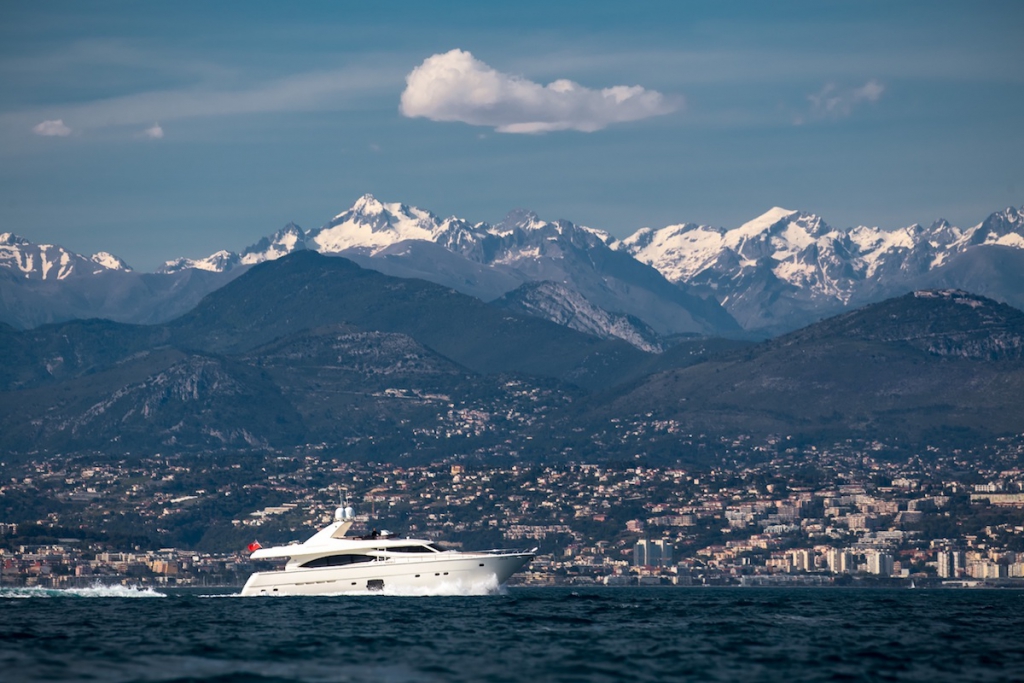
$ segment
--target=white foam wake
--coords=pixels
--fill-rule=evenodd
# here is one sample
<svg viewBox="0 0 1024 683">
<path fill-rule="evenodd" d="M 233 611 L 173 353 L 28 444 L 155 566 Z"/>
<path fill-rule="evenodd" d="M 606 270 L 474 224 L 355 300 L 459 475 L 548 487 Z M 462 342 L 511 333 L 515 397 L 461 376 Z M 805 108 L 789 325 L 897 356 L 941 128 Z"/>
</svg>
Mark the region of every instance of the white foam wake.
<svg viewBox="0 0 1024 683">
<path fill-rule="evenodd" d="M 486 579 L 475 582 L 466 582 L 459 580 L 448 582 L 443 582 L 433 586 L 385 586 L 384 590 L 375 594 L 380 594 L 398 596 L 479 596 L 505 594 L 506 590 L 504 586 L 499 585 L 495 576 L 492 575 Z"/>
<path fill-rule="evenodd" d="M 0 589 L 0 599 L 7 598 L 58 598 L 63 597 L 86 598 L 163 598 L 168 596 L 149 587 L 117 585 L 107 585 L 96 583 L 89 587 L 79 588 L 56 589 L 37 587 L 13 587 Z"/>
</svg>

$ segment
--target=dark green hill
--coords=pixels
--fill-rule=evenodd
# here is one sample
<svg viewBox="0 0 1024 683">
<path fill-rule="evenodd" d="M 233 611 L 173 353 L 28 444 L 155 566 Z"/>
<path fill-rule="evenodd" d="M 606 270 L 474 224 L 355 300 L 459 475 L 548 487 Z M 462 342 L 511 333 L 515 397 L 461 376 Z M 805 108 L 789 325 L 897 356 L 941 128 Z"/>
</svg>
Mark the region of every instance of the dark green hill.
<svg viewBox="0 0 1024 683">
<path fill-rule="evenodd" d="M 91 450 L 124 453 L 282 448 L 304 444 L 341 449 L 346 457 L 375 459 L 445 457 L 455 453 L 491 453 L 496 445 L 523 458 L 570 452 L 617 458 L 649 447 L 672 453 L 688 434 L 765 437 L 772 434 L 834 441 L 848 438 L 898 440 L 908 443 L 973 441 L 1024 431 L 1024 313 L 1003 304 L 954 290 L 920 292 L 859 309 L 760 344 L 700 338 L 683 339 L 661 355 L 645 354 L 620 341 L 603 341 L 537 318 L 525 318 L 429 282 L 388 277 L 342 259 L 303 252 L 253 268 L 175 322 L 158 326 L 125 325 L 99 320 L 78 321 L 21 331 L 0 325 L 0 452 L 23 456 L 37 451 L 69 453 Z"/>
<path fill-rule="evenodd" d="M 68 380 L 98 372 L 128 360 L 135 355 L 167 345 L 169 337 L 167 330 L 159 326 L 131 325 L 96 319 L 89 319 L 46 325 L 24 331 L 17 331 L 5 325 L 0 331 L 0 390 L 29 388 Z"/>
<path fill-rule="evenodd" d="M 771 344 L 796 345 L 831 339 L 842 339 L 905 344 L 937 356 L 982 360 L 1024 359 L 1024 313 L 1010 306 L 958 290 L 930 290 L 916 292 L 875 304 L 829 319 L 782 337 Z"/>
<path fill-rule="evenodd" d="M 166 348 L 152 352 L 144 352 L 102 371 L 64 381 L 57 385 L 0 394 L 0 427 L 3 449 L 12 452 L 26 452 L 37 449 L 55 451 L 109 450 L 117 452 L 170 447 L 176 449 L 283 446 L 298 443 L 305 433 L 299 415 L 266 373 L 253 366 L 228 359 L 194 354 Z"/>
<path fill-rule="evenodd" d="M 452 400 L 462 401 L 472 394 L 478 384 L 488 385 L 489 380 L 478 376 L 401 334 L 363 331 L 349 326 L 337 325 L 303 331 L 256 349 L 242 357 L 243 362 L 258 367 L 271 378 L 302 417 L 309 441 L 334 443 L 351 438 L 402 432 L 402 425 L 431 425 L 436 423 L 438 414 L 446 411 Z"/>
<path fill-rule="evenodd" d="M 311 251 L 300 251 L 278 260 L 261 264 L 206 298 L 191 312 L 169 324 L 174 345 L 227 354 L 241 353 L 301 330 L 332 324 L 349 324 L 365 330 L 404 334 L 461 365 L 481 373 L 519 372 L 562 379 L 587 387 L 603 387 L 636 375 L 649 356 L 622 341 L 597 339 L 547 321 L 502 310 L 448 288 L 421 280 L 396 278 L 362 268 L 346 259 L 325 257 Z"/>
<path fill-rule="evenodd" d="M 621 342 L 605 342 L 544 321 L 522 318 L 431 283 L 387 277 L 340 259 L 302 253 L 254 268 L 229 289 L 210 295 L 193 313 L 165 326 L 133 326 L 98 320 L 77 321 L 22 331 L 1 327 L 0 449 L 8 453 L 101 451 L 132 452 L 234 448 L 278 448 L 303 443 L 342 445 L 375 457 L 390 457 L 393 451 L 449 450 L 451 437 L 473 438 L 476 448 L 533 424 L 533 414 L 557 407 L 574 389 L 535 376 L 559 377 L 594 386 L 639 373 L 648 356 Z"/>
<path fill-rule="evenodd" d="M 762 344 L 686 368 L 675 369 L 650 376 L 621 391 L 613 401 L 595 411 L 595 416 L 652 413 L 656 418 L 677 420 L 684 429 L 716 434 L 797 435 L 837 438 L 984 438 L 992 435 L 1024 432 L 1024 313 L 987 299 L 953 291 L 915 293 L 847 313 Z"/>
</svg>

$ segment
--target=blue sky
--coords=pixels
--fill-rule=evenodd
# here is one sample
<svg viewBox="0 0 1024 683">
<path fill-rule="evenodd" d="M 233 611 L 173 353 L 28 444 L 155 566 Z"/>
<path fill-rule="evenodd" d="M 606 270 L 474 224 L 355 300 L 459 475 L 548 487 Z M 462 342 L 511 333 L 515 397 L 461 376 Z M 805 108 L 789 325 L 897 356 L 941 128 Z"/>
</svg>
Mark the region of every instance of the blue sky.
<svg viewBox="0 0 1024 683">
<path fill-rule="evenodd" d="M 113 251 L 139 270 L 153 270 L 166 259 L 242 248 L 292 221 L 306 228 L 319 226 L 365 193 L 476 221 L 497 222 L 510 208 L 530 208 L 546 219 L 564 218 L 624 236 L 638 229 L 688 221 L 734 227 L 776 205 L 815 212 L 837 228 L 862 224 L 893 228 L 945 218 L 964 228 L 1007 206 L 1024 204 L 1024 2 L 862 2 L 480 3 L 41 2 L 0 4 L 0 230 L 86 253 Z"/>
</svg>

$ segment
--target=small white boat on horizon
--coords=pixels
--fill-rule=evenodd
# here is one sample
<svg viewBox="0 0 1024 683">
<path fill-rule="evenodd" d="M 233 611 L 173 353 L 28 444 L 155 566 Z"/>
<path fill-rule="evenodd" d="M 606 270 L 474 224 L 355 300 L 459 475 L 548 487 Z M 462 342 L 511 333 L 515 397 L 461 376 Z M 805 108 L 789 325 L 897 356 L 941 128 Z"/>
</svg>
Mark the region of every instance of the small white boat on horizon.
<svg viewBox="0 0 1024 683">
<path fill-rule="evenodd" d="M 395 537 L 385 532 L 353 537 L 346 536 L 353 523 L 351 508 L 337 508 L 334 522 L 302 543 L 254 549 L 251 555 L 252 560 L 288 559 L 282 570 L 253 572 L 242 589 L 241 595 L 323 595 L 382 591 L 415 594 L 442 592 L 448 587 L 500 586 L 534 557 L 537 549 L 526 551 L 498 550 L 467 552 L 442 549 L 428 540 Z"/>
</svg>

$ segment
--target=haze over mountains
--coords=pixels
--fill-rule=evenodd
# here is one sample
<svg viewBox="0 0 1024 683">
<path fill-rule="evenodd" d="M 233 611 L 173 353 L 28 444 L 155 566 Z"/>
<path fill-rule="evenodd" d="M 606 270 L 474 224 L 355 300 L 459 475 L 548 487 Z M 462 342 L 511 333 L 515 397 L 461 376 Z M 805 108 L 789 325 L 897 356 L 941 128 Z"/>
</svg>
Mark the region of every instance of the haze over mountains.
<svg viewBox="0 0 1024 683">
<path fill-rule="evenodd" d="M 162 452 L 205 452 L 233 449 L 317 448 L 373 460 L 405 457 L 427 461 L 458 453 L 497 456 L 628 458 L 642 452 L 670 459 L 685 456 L 682 444 L 713 438 L 768 438 L 782 433 L 809 440 L 892 439 L 915 444 L 950 439 L 969 444 L 1024 431 L 1024 313 L 988 299 L 953 290 L 917 293 L 862 308 L 760 344 L 697 338 L 679 341 L 659 354 L 644 352 L 621 340 L 605 340 L 422 280 L 387 276 L 348 261 L 304 250 L 257 265 L 205 298 L 188 314 L 159 325 L 133 325 L 100 320 L 73 321 L 21 331 L 0 324 L 0 450 L 17 459 L 40 453 L 102 453 L 123 456 Z"/>
<path fill-rule="evenodd" d="M 927 227 L 915 225 L 891 231 L 863 226 L 839 231 L 812 214 L 776 208 L 734 229 L 685 223 L 656 230 L 645 228 L 622 240 L 568 221 L 545 221 L 527 211 L 513 211 L 499 224 L 471 223 L 455 217 L 441 219 L 425 210 L 398 203 L 383 203 L 367 195 L 320 227 L 307 231 L 291 223 L 239 253 L 222 251 L 201 259 L 175 259 L 153 274 L 137 274 L 109 253 L 86 258 L 56 247 L 38 246 L 6 233 L 0 241 L 0 320 L 19 328 L 79 317 L 102 317 L 125 322 L 162 322 L 188 311 L 204 296 L 259 263 L 303 250 L 341 256 L 386 274 L 425 279 L 486 301 L 501 300 L 501 305 L 601 337 L 622 339 L 645 351 L 659 351 L 673 335 L 768 336 L 789 331 L 838 312 L 925 287 L 960 288 L 1020 307 L 1024 306 L 1024 219 L 1020 209 L 1010 208 L 993 214 L 977 225 L 963 230 L 940 220 Z"/>
</svg>

